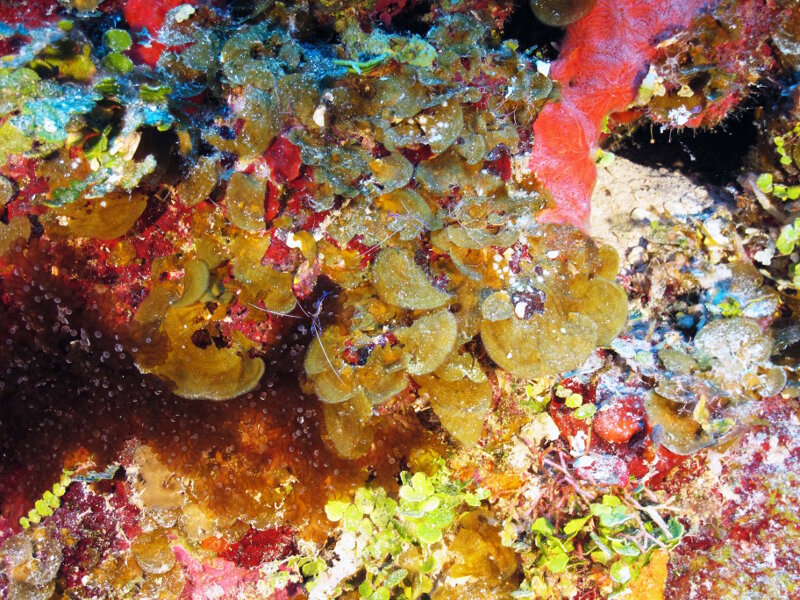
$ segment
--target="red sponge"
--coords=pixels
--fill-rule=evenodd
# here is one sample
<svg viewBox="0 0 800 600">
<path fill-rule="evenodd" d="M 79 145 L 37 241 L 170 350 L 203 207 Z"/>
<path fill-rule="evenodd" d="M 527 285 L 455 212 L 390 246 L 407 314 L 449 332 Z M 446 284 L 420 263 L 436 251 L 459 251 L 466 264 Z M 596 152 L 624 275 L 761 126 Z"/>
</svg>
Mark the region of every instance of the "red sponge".
<svg viewBox="0 0 800 600">
<path fill-rule="evenodd" d="M 532 170 L 552 196 L 555 206 L 544 211 L 539 217 L 539 221 L 569 223 L 586 230 L 589 226 L 590 200 L 596 177 L 593 155 L 599 141 L 603 119 L 611 113 L 625 109 L 635 98 L 640 84 L 647 72 L 659 42 L 687 25 L 705 6 L 715 3 L 708 0 L 599 0 L 591 12 L 568 28 L 560 56 L 551 66 L 551 77 L 561 85 L 562 99 L 545 107 L 534 123 L 534 143 L 530 164 Z"/>
<path fill-rule="evenodd" d="M 126 0 L 123 10 L 123 14 L 131 30 L 136 31 L 146 28 L 149 34 L 153 37 L 157 36 L 166 16 L 169 11 L 183 4 L 195 4 L 195 0 Z M 149 46 L 134 44 L 132 51 L 134 57 L 151 66 L 155 66 L 165 46 L 157 41 L 151 41 Z"/>
</svg>

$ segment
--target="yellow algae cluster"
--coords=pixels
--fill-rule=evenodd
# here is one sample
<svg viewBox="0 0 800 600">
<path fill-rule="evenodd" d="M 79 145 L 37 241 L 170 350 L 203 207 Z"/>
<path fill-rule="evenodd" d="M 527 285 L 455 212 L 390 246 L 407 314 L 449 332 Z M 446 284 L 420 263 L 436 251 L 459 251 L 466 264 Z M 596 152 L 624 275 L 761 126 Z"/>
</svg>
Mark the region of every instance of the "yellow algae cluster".
<svg viewBox="0 0 800 600">
<path fill-rule="evenodd" d="M 312 342 L 303 364 L 314 393 L 325 405 L 326 422 L 335 447 L 344 455 L 356 454 L 371 444 L 370 408 L 410 389 L 427 399 L 445 429 L 461 443 L 473 444 L 480 438 L 484 419 L 492 404 L 492 388 L 487 375 L 496 365 L 516 376 L 530 378 L 551 376 L 580 367 L 597 345 L 608 344 L 626 324 L 627 294 L 611 279 L 619 266 L 613 250 L 568 227 L 548 225 L 519 228 L 513 220 L 492 235 L 508 236 L 506 246 L 474 243 L 471 249 L 454 243 L 446 231 L 463 226 L 442 211 L 437 211 L 438 227 L 430 233 L 428 252 L 422 257 L 413 240 L 381 249 L 364 275 L 362 284 L 340 291 L 341 309 L 335 322 L 324 328 Z"/>
<path fill-rule="evenodd" d="M 412 376 L 431 376 L 456 347 L 456 316 L 447 310 L 451 295 L 433 285 L 415 257 L 432 233 L 439 232 L 463 251 L 511 242 L 517 233 L 485 220 L 533 219 L 540 200 L 535 193 L 522 189 L 514 200 L 503 190 L 503 179 L 486 165 L 497 157 L 506 159 L 519 150 L 519 128 L 530 123 L 553 86 L 527 59 L 505 50 L 486 57 L 476 42 L 485 43 L 489 30 L 469 17 L 452 16 L 433 29 L 426 40 L 344 32 L 340 59 L 324 60 L 269 21 L 240 30 L 223 44 L 220 59 L 230 115 L 215 128 L 186 132 L 181 139 L 191 167 L 174 189 L 172 198 L 191 209 L 188 237 L 176 242 L 176 254 L 152 263 L 150 291 L 135 313 L 140 368 L 173 382 L 175 393 L 188 398 L 228 399 L 254 388 L 266 368 L 259 352 L 281 338 L 281 318 L 295 310 L 292 319 L 319 309 L 319 304 L 297 309 L 298 300 L 310 299 L 321 275 L 343 290 L 334 301 L 346 310 L 383 312 L 363 332 L 361 344 L 378 325 L 408 321 L 397 333 L 411 353 L 411 370 L 399 369 L 400 350 L 384 345 L 356 370 L 346 368 L 334 331 L 320 327 L 305 363 L 315 391 L 327 404 L 351 403 L 328 414 L 329 430 L 361 431 L 348 423 L 367 421 L 372 407 L 406 389 Z M 369 72 L 360 71 L 357 58 L 387 44 L 393 54 Z M 425 355 L 427 328 L 445 336 L 435 358 Z M 444 310 L 416 324 L 396 308 L 415 311 L 438 307 Z M 485 411 L 490 388 L 478 367 L 472 376 L 483 400 L 479 418 Z M 234 308 L 241 312 L 244 325 L 227 326 Z M 404 271 L 412 280 L 395 278 L 397 268 Z M 470 86 L 462 82 L 497 80 Z M 335 73 L 336 85 L 324 83 Z M 198 147 L 212 148 L 200 156 Z"/>
<path fill-rule="evenodd" d="M 104 80 L 102 66 L 87 91 L 73 83 L 92 118 L 71 119 L 70 139 L 36 163 L 36 177 L 48 185 L 34 196 L 40 233 L 76 254 L 75 277 L 90 282 L 84 291 L 112 298 L 114 322 L 140 370 L 166 380 L 175 394 L 189 399 L 228 400 L 254 389 L 269 368 L 271 354 L 298 355 L 287 339 L 300 328 L 308 333 L 301 352 L 304 387 L 323 403 L 327 435 L 339 454 L 352 459 L 371 448 L 375 408 L 395 398 L 428 403 L 445 429 L 462 444 L 476 444 L 493 397 L 492 372 L 497 367 L 524 378 L 548 376 L 578 368 L 598 345 L 607 344 L 625 325 L 628 299 L 614 279 L 618 268 L 616 252 L 570 227 L 535 222 L 548 197 L 527 168 L 533 122 L 542 106 L 559 93 L 533 57 L 497 40 L 487 26 L 466 13 L 440 14 L 424 38 L 340 25 L 339 44 L 324 47 L 303 42 L 282 15 L 265 13 L 259 22 L 236 28 L 220 28 L 208 11 L 196 11 L 172 26 L 182 43 L 164 50 L 156 72 L 137 70 Z M 28 219 L 16 215 L 0 227 L 0 250 L 32 234 Z M 200 89 L 216 100 L 198 107 L 188 100 Z"/>
</svg>

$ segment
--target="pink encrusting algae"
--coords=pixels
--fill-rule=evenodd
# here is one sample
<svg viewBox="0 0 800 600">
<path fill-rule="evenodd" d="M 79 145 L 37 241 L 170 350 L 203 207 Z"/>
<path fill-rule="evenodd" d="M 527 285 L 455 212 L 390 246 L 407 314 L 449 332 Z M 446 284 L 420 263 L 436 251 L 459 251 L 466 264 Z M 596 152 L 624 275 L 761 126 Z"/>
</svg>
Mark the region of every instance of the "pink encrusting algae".
<svg viewBox="0 0 800 600">
<path fill-rule="evenodd" d="M 257 577 L 256 573 L 251 573 L 247 570 L 238 567 L 232 562 L 217 557 L 207 562 L 200 562 L 180 545 L 176 545 L 172 548 L 176 558 L 184 568 L 188 584 L 185 590 L 185 595 L 193 599 L 212 598 L 216 593 L 216 597 L 231 597 L 249 581 Z"/>
<path fill-rule="evenodd" d="M 623 110 L 635 99 L 638 88 L 656 54 L 657 43 L 684 27 L 708 4 L 709 0 L 599 0 L 590 13 L 568 28 L 559 58 L 551 66 L 550 77 L 561 85 L 561 101 L 545 105 L 534 124 L 534 142 L 530 163 L 532 170 L 552 196 L 555 206 L 538 215 L 541 222 L 568 223 L 587 230 L 589 225 L 590 199 L 596 177 L 594 154 L 600 138 L 603 120 L 612 113 Z"/>
</svg>

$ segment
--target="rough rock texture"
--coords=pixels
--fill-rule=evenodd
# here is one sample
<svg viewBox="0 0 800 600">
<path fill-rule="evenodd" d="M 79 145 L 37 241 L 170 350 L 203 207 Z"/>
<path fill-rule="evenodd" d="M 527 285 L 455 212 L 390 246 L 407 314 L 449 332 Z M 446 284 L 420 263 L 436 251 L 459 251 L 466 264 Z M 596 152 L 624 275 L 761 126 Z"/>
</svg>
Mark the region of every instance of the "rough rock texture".
<svg viewBox="0 0 800 600">
<path fill-rule="evenodd" d="M 658 169 L 641 165 L 620 157 L 616 157 L 609 165 L 598 169 L 598 180 L 591 199 L 592 211 L 590 225 L 592 234 L 614 246 L 623 257 L 631 247 L 638 245 L 640 240 L 650 229 L 650 222 L 657 218 L 653 211 L 662 211 L 677 217 L 699 215 L 713 206 L 716 201 L 722 201 L 719 191 L 697 183 L 682 173 L 664 168 Z"/>
</svg>

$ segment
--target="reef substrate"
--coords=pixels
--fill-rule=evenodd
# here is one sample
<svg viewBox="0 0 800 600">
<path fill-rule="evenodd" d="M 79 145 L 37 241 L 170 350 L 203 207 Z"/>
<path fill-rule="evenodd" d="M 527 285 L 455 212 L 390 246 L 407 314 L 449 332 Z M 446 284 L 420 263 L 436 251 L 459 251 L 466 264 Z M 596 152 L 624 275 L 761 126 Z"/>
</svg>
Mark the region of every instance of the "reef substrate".
<svg viewBox="0 0 800 600">
<path fill-rule="evenodd" d="M 166 0 L 47 1 L 0 7 L 0 595 L 12 598 L 497 598 L 702 597 L 703 585 L 791 597 L 797 579 L 792 483 L 797 474 L 796 314 L 800 125 L 796 92 L 798 7 L 774 0 L 532 2 L 530 9 L 499 0 L 258 3 Z M 757 144 L 727 176 L 736 204 L 706 195 L 700 208 L 660 193 L 628 183 L 633 204 L 603 215 L 634 233 L 624 244 L 587 233 L 597 170 L 612 169 L 610 147 L 649 122 L 669 131 L 726 125 L 742 102 L 759 102 Z M 530 41 L 549 32 L 532 17 L 566 29 L 557 54 Z M 751 91 L 768 82 L 782 99 L 753 98 Z M 774 562 L 752 563 L 754 547 L 773 553 Z M 504 39 L 504 31 L 527 29 L 531 39 Z"/>
</svg>

